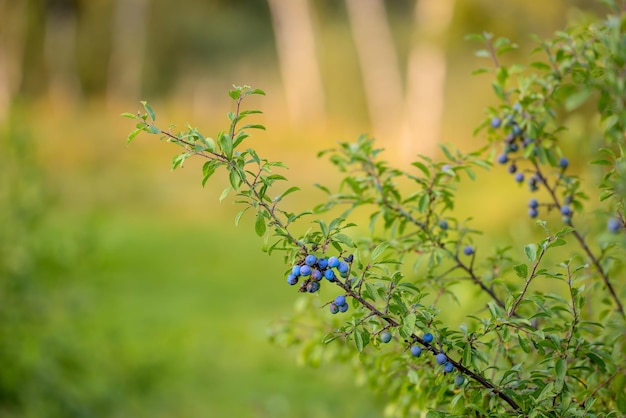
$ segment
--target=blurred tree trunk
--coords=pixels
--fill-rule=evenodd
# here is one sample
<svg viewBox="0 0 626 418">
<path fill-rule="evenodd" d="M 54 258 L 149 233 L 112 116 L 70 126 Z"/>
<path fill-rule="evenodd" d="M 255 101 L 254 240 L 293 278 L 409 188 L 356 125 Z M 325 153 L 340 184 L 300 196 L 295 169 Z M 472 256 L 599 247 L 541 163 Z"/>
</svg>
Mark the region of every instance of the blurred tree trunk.
<svg viewBox="0 0 626 418">
<path fill-rule="evenodd" d="M 347 10 L 359 60 L 364 86 L 368 109 L 374 135 L 382 139 L 399 137 L 400 132 L 402 109 L 404 104 L 401 74 L 383 0 L 346 0 Z"/>
<path fill-rule="evenodd" d="M 73 102 L 82 96 L 81 87 L 76 57 L 77 7 L 74 0 L 55 0 L 48 2 L 46 10 L 45 37 L 44 52 L 48 81 L 48 90 L 49 96 L 53 102 Z"/>
<path fill-rule="evenodd" d="M 315 48 L 315 38 L 309 2 L 308 0 L 268 0 L 269 8 L 271 13 L 278 59 L 291 121 L 296 124 L 307 122 L 319 122 L 325 120 L 325 98 L 322 78 Z"/>
<path fill-rule="evenodd" d="M 147 15 L 149 11 L 150 0 L 115 0 L 114 7 L 111 50 L 107 88 L 107 99 L 113 107 L 117 101 L 137 101 L 141 100 L 142 74 L 145 54 L 147 33 Z"/>
<path fill-rule="evenodd" d="M 6 18 L 0 26 L 0 123 L 2 123 L 6 117 L 10 106 L 13 99 L 18 93 L 21 82 L 23 57 L 25 44 L 26 24 L 26 1 L 0 0 L 0 16 L 11 17 L 10 19 Z"/>
<path fill-rule="evenodd" d="M 446 63 L 445 50 L 443 39 L 452 19 L 455 4 L 455 0 L 417 0 L 415 11 L 416 40 L 409 56 L 407 75 L 407 96 L 405 122 L 405 131 L 402 136 L 401 153 L 404 159 L 408 158 L 412 159 L 417 154 L 433 155 L 439 139 L 444 107 L 446 71 Z"/>
</svg>

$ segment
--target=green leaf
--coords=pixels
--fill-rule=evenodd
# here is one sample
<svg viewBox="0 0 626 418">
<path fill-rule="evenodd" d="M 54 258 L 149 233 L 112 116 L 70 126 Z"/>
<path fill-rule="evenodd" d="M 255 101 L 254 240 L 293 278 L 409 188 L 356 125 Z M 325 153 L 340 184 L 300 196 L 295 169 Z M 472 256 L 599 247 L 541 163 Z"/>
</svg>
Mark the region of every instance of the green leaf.
<svg viewBox="0 0 626 418">
<path fill-rule="evenodd" d="M 143 129 L 136 129 L 130 133 L 127 139 L 127 144 L 129 144 L 139 133 L 143 131 Z"/>
<path fill-rule="evenodd" d="M 274 198 L 274 202 L 279 202 L 286 196 L 292 193 L 300 190 L 300 188 L 295 186 L 289 188 L 278 196 Z"/>
<path fill-rule="evenodd" d="M 265 126 L 260 124 L 249 124 L 241 127 L 240 130 L 249 129 L 257 129 L 266 130 Z"/>
<path fill-rule="evenodd" d="M 232 189 L 232 187 L 231 186 L 227 186 L 222 192 L 219 198 L 219 200 L 220 202 L 224 200 L 230 192 Z"/>
<path fill-rule="evenodd" d="M 537 256 L 538 246 L 535 244 L 529 244 L 524 247 L 524 251 L 526 256 L 530 262 L 534 262 L 536 260 Z"/>
<path fill-rule="evenodd" d="M 520 334 L 518 334 L 518 338 L 519 344 L 523 351 L 527 353 L 531 352 L 530 351 L 530 344 L 528 339 Z"/>
<path fill-rule="evenodd" d="M 264 215 L 262 211 L 258 211 L 256 215 L 255 227 L 255 231 L 258 236 L 262 236 L 265 234 L 266 230 L 266 226 L 265 219 Z"/>
<path fill-rule="evenodd" d="M 564 239 L 560 238 L 558 238 L 550 243 L 547 247 L 548 248 L 563 246 L 567 244 L 567 243 Z"/>
<path fill-rule="evenodd" d="M 239 211 L 235 218 L 235 225 L 238 226 L 240 220 L 243 215 L 250 207 L 250 206 L 247 207 Z"/>
<path fill-rule="evenodd" d="M 141 103 L 150 117 L 152 121 L 156 121 L 156 117 L 152 109 L 147 103 L 146 101 L 141 101 Z"/>
<path fill-rule="evenodd" d="M 137 119 L 137 115 L 132 113 L 125 112 L 120 115 L 122 117 L 124 117 L 132 119 Z"/>
<path fill-rule="evenodd" d="M 382 255 L 382 253 L 390 246 L 389 242 L 381 242 L 372 252 L 371 257 L 371 261 L 375 260 Z"/>
<path fill-rule="evenodd" d="M 519 265 L 515 265 L 513 268 L 519 278 L 526 278 L 528 275 L 528 266 L 525 264 L 517 264 Z"/>
<path fill-rule="evenodd" d="M 359 352 L 362 352 L 369 342 L 370 338 L 369 332 L 363 329 L 358 329 L 354 331 L 354 338 L 356 347 Z"/>
<path fill-rule="evenodd" d="M 233 145 L 230 136 L 222 132 L 221 131 L 218 135 L 218 141 L 221 151 L 225 154 L 227 158 L 231 159 L 233 154 Z"/>
<path fill-rule="evenodd" d="M 249 89 L 251 90 L 247 90 L 244 94 L 247 96 L 248 95 L 255 95 L 253 94 L 260 95 L 266 95 L 266 94 L 263 90 L 259 89 Z"/>
<path fill-rule="evenodd" d="M 353 241 L 350 237 L 345 234 L 341 233 L 339 233 L 333 235 L 333 239 L 342 243 L 351 248 L 355 248 L 355 245 Z"/>
<path fill-rule="evenodd" d="M 230 90 L 228 91 L 228 95 L 234 100 L 238 100 L 241 96 L 241 90 L 240 88 L 236 88 L 232 90 Z"/>
</svg>

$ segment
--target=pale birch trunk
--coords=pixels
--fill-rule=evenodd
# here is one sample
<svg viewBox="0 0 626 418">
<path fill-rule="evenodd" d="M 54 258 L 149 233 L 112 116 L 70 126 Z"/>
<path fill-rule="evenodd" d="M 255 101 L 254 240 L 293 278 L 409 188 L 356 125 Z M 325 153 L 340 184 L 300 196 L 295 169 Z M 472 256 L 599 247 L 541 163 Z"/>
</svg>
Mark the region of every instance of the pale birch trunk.
<svg viewBox="0 0 626 418">
<path fill-rule="evenodd" d="M 439 141 L 444 108 L 446 72 L 446 60 L 443 39 L 452 19 L 454 8 L 455 0 L 418 0 L 415 9 L 416 40 L 409 57 L 407 75 L 407 95 L 405 121 L 405 131 L 402 136 L 401 155 L 406 162 L 412 161 L 417 154 L 434 155 Z"/>
<path fill-rule="evenodd" d="M 322 78 L 316 52 L 315 37 L 309 1 L 305 0 L 268 0 L 269 8 L 271 13 L 278 59 L 290 118 L 293 124 L 320 122 L 325 120 L 325 97 Z"/>
<path fill-rule="evenodd" d="M 115 102 L 124 101 L 139 101 L 141 98 L 142 76 L 147 37 L 147 17 L 151 0 L 117 0 L 115 4 L 112 33 L 112 44 L 109 64 L 107 94 L 107 98 L 111 106 L 117 106 Z"/>
<path fill-rule="evenodd" d="M 74 103 L 80 98 L 82 89 L 80 82 L 76 57 L 77 25 L 76 10 L 71 7 L 64 6 L 56 6 L 52 4 L 46 12 L 44 53 L 48 82 L 48 95 L 53 103 Z"/>
<path fill-rule="evenodd" d="M 7 116 L 12 101 L 19 91 L 22 78 L 22 67 L 26 29 L 26 1 L 16 2 L 12 0 L 0 0 L 0 16 L 10 16 L 10 19 L 6 19 L 0 26 L 0 124 L 4 121 Z"/>
<path fill-rule="evenodd" d="M 370 120 L 374 136 L 386 142 L 393 138 L 397 138 L 401 132 L 402 111 L 404 102 L 401 75 L 396 52 L 388 22 L 383 0 L 346 0 L 347 10 L 359 61 Z"/>
</svg>

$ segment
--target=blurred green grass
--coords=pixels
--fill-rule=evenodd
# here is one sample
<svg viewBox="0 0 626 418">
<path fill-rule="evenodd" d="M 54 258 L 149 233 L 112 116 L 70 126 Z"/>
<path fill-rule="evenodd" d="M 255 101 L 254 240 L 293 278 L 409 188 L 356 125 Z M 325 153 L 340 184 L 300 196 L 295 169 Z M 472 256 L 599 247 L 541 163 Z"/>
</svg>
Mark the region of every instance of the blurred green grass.
<svg viewBox="0 0 626 418">
<path fill-rule="evenodd" d="M 296 366 L 296 352 L 270 343 L 267 338 L 267 330 L 278 317 L 290 314 L 297 293 L 284 285 L 282 264 L 280 258 L 270 258 L 259 250 L 260 241 L 250 237 L 243 224 L 238 229 L 230 224 L 201 224 L 156 217 L 131 217 L 119 215 L 100 222 L 98 226 L 104 247 L 98 267 L 76 285 L 91 293 L 90 304 L 80 321 L 85 329 L 89 327 L 93 345 L 99 345 L 97 352 L 110 362 L 110 353 L 118 353 L 124 364 L 113 365 L 113 371 L 123 376 L 126 368 L 133 370 L 132 376 L 145 382 L 122 382 L 121 392 L 127 384 L 132 391 L 144 386 L 146 393 L 124 404 L 120 416 L 184 416 L 293 417 L 375 416 L 379 405 L 365 390 L 357 390 L 346 366 L 323 365 L 318 370 Z M 351 393 L 351 402 L 343 402 L 344 393 Z"/>
</svg>

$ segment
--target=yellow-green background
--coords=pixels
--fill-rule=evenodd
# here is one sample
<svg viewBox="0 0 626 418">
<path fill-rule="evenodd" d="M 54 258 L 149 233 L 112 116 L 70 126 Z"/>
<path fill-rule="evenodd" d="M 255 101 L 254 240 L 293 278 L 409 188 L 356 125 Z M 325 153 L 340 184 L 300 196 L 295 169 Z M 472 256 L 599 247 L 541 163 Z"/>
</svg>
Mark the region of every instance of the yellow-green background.
<svg viewBox="0 0 626 418">
<path fill-rule="evenodd" d="M 316 369 L 299 366 L 296 350 L 269 343 L 267 333 L 273 323 L 290 314 L 299 295 L 286 284 L 281 256 L 266 256 L 248 218 L 235 228 L 233 220 L 238 208 L 217 199 L 227 180 L 218 176 L 202 189 L 199 161 L 188 161 L 183 169 L 172 172 L 168 166 L 175 147 L 141 135 L 128 147 L 125 142 L 133 123 L 118 114 L 140 110 L 139 102 L 108 102 L 106 91 L 112 1 L 76 1 L 81 34 L 76 55 L 82 84 L 79 98 L 60 101 L 49 94 L 43 52 L 46 6 L 56 2 L 27 1 L 22 79 L 2 120 L 0 150 L 5 191 L 16 184 L 17 195 L 2 194 L 2 255 L 7 266 L 21 247 L 43 259 L 20 264 L 21 278 L 2 287 L 2 353 L 5 364 L 0 365 L 1 387 L 13 389 L 0 396 L 0 417 L 26 416 L 139 417 L 381 417 L 383 401 L 356 385 L 347 367 L 327 363 Z M 250 144 L 271 159 L 285 161 L 291 168 L 286 175 L 303 189 L 288 203 L 302 210 L 322 197 L 312 183 L 336 184 L 337 177 L 328 163 L 316 159 L 316 152 L 341 140 L 351 140 L 370 129 L 358 67 L 343 4 L 339 1 L 312 1 L 321 48 L 320 61 L 327 95 L 328 119 L 325 127 L 287 125 L 268 7 L 263 1 L 150 1 L 148 45 L 144 63 L 142 95 L 156 111 L 159 123 L 192 124 L 211 137 L 227 127 L 225 114 L 233 108 L 225 92 L 234 82 L 264 89 L 268 96 L 251 98 L 250 105 L 266 112 L 255 120 L 269 129 L 253 136 Z M 510 37 L 523 47 L 512 59 L 529 60 L 531 32 L 545 37 L 585 10 L 604 11 L 595 2 L 458 0 L 446 43 L 448 66 L 442 140 L 470 151 L 485 139 L 471 134 L 485 115 L 483 108 L 495 102 L 487 76 L 470 77 L 471 70 L 484 64 L 472 55 L 478 45 L 462 40 L 467 33 L 486 30 Z M 528 237 L 532 228 L 525 216 L 528 193 L 514 186 L 502 168 L 480 173 L 477 183 L 466 182 L 460 191 L 459 214 L 475 216 L 475 226 L 487 230 L 484 246 L 494 237 Z M 413 1 L 386 2 L 401 63 L 405 63 L 412 32 L 410 17 Z M 179 82 L 200 72 L 211 73 L 207 114 L 199 114 Z M 0 31 L 16 18 L 11 0 L 0 2 Z M 589 144 L 563 144 L 578 169 Z M 27 159 L 19 161 L 12 152 L 26 143 Z M 21 234 L 10 235 L 11 225 L 22 227 Z"/>
</svg>

